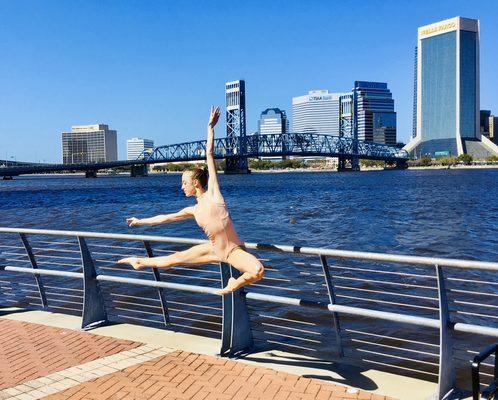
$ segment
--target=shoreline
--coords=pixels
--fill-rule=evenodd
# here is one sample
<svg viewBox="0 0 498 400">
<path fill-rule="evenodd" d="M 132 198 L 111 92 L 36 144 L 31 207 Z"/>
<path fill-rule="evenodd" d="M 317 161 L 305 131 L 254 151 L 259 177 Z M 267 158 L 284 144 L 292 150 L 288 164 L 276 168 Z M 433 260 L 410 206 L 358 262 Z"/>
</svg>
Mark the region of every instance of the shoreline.
<svg viewBox="0 0 498 400">
<path fill-rule="evenodd" d="M 462 165 L 444 166 L 440 165 L 432 166 L 412 166 L 405 169 L 406 170 L 463 170 L 498 169 L 498 164 L 494 165 Z M 291 173 L 295 172 L 300 173 L 306 172 L 315 173 L 325 172 L 330 173 L 338 173 L 337 169 L 297 168 L 295 169 L 287 169 L 251 170 L 251 173 L 260 174 L 268 174 Z M 85 173 L 55 173 L 51 174 L 30 174 L 20 175 L 24 177 L 84 177 Z M 347 172 L 366 172 L 391 171 L 396 169 L 373 167 L 364 167 L 359 171 L 344 171 Z M 98 173 L 98 177 L 129 176 L 130 172 L 120 172 L 118 173 Z M 167 174 L 179 175 L 183 173 L 183 171 L 175 171 L 161 172 L 149 171 L 149 175 L 169 175 Z M 217 172 L 221 174 L 225 174 L 222 170 Z M 16 176 L 14 179 L 20 177 Z"/>
</svg>

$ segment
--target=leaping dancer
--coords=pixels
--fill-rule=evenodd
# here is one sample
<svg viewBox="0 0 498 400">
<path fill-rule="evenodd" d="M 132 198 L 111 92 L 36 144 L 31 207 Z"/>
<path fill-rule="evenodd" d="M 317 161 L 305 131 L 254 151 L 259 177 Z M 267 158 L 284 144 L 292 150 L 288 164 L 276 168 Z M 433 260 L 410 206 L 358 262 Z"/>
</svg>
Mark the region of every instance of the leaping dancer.
<svg viewBox="0 0 498 400">
<path fill-rule="evenodd" d="M 179 251 L 167 256 L 153 257 L 131 257 L 120 259 L 118 264 L 131 264 L 134 269 L 138 270 L 146 267 L 169 268 L 179 265 L 198 265 L 221 262 L 225 262 L 231 265 L 242 273 L 237 279 L 230 278 L 226 287 L 217 292 L 221 295 L 230 293 L 244 286 L 262 279 L 264 272 L 264 267 L 256 257 L 246 251 L 243 243 L 238 237 L 220 189 L 214 157 L 214 127 L 218 121 L 220 114 L 219 107 L 212 107 L 207 128 L 207 134 L 206 155 L 208 168 L 197 168 L 192 171 L 185 171 L 182 175 L 182 189 L 187 197 L 195 196 L 197 202 L 196 206 L 187 207 L 175 213 L 140 219 L 133 217 L 126 219 L 128 226 L 157 225 L 194 218 L 210 240 L 210 243 L 196 245 L 184 251 Z"/>
</svg>

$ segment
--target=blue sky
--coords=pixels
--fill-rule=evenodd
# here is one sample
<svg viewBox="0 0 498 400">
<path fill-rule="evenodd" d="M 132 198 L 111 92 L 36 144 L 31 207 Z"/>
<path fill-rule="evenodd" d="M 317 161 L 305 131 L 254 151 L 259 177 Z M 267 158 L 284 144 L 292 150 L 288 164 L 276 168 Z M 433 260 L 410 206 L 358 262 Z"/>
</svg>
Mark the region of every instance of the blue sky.
<svg viewBox="0 0 498 400">
<path fill-rule="evenodd" d="M 120 159 L 125 157 L 125 139 L 138 136 L 154 139 L 156 145 L 203 139 L 210 104 L 224 105 L 224 83 L 229 80 L 246 79 L 247 120 L 248 132 L 256 131 L 260 112 L 268 107 L 279 107 L 291 114 L 291 99 L 312 89 L 351 90 L 354 80 L 386 81 L 393 94 L 398 115 L 398 140 L 407 141 L 411 132 L 414 48 L 418 26 L 459 15 L 481 20 L 481 108 L 498 113 L 498 2 L 494 0 L 454 1 L 331 0 L 283 1 L 80 1 L 35 1 L 1 0 L 0 5 L 0 52 L 2 59 L 0 66 L 0 159 L 14 157 L 18 160 L 61 162 L 60 133 L 77 124 L 106 123 L 117 130 Z M 224 137 L 224 120 L 216 133 Z"/>
</svg>

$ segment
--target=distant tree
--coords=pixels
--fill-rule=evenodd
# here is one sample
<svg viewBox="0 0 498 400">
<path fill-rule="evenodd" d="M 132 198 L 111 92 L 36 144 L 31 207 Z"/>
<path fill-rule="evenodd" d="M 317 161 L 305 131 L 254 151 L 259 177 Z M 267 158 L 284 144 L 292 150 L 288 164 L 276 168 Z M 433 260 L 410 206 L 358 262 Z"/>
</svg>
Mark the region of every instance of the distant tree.
<svg viewBox="0 0 498 400">
<path fill-rule="evenodd" d="M 469 165 L 472 163 L 473 159 L 473 158 L 471 155 L 467 154 L 463 154 L 459 156 L 458 155 L 458 160 L 464 164 L 465 165 Z"/>
<path fill-rule="evenodd" d="M 442 157 L 438 159 L 437 158 L 438 163 L 448 166 L 457 164 L 458 162 L 458 158 L 456 157 Z"/>
<path fill-rule="evenodd" d="M 421 161 L 420 161 L 422 166 L 427 166 L 431 165 L 432 161 L 431 157 L 426 155 L 425 155 L 421 157 Z"/>
</svg>

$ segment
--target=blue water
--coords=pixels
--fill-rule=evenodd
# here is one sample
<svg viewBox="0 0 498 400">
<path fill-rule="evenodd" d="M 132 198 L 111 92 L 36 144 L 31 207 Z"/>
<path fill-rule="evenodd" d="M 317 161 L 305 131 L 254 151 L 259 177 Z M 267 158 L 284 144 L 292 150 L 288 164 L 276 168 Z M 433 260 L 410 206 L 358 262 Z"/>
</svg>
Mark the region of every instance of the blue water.
<svg viewBox="0 0 498 400">
<path fill-rule="evenodd" d="M 406 170 L 357 173 L 292 173 L 252 174 L 244 176 L 221 176 L 222 190 L 239 234 L 244 241 L 335 248 L 354 250 L 498 261 L 498 170 L 436 170 L 414 171 Z M 172 212 L 193 204 L 195 200 L 184 196 L 180 188 L 180 174 L 170 174 L 136 178 L 121 176 L 103 176 L 96 179 L 85 179 L 81 177 L 21 177 L 11 181 L 0 181 L 0 226 L 154 234 L 195 238 L 203 238 L 203 234 L 193 220 L 157 227 L 127 228 L 125 218 L 130 216 L 143 217 Z"/>
</svg>

